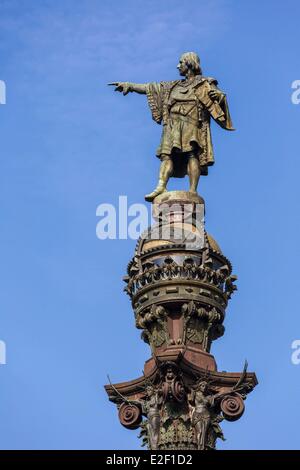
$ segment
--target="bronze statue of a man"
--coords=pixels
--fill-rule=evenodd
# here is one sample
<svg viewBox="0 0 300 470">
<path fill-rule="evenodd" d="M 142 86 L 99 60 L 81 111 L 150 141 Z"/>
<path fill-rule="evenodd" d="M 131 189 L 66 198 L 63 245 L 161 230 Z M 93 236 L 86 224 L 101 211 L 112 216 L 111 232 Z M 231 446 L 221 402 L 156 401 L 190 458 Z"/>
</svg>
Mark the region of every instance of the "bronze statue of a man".
<svg viewBox="0 0 300 470">
<path fill-rule="evenodd" d="M 210 120 L 211 116 L 223 129 L 234 130 L 232 124 L 225 94 L 217 87 L 217 79 L 202 76 L 199 56 L 193 52 L 187 52 L 182 55 L 177 66 L 180 74 L 184 78 L 179 80 L 155 83 L 138 84 L 126 82 L 116 82 L 109 84 L 116 86 L 115 90 L 122 92 L 125 96 L 129 91 L 147 95 L 149 106 L 151 110 L 153 119 L 159 124 L 163 124 L 162 138 L 156 154 L 161 161 L 158 184 L 153 192 L 145 196 L 146 201 L 152 201 L 158 195 L 166 191 L 166 186 L 170 177 L 183 177 L 188 173 L 190 184 L 189 192 L 196 193 L 200 175 L 208 175 L 208 167 L 214 163 L 213 151 L 210 130 Z"/>
</svg>

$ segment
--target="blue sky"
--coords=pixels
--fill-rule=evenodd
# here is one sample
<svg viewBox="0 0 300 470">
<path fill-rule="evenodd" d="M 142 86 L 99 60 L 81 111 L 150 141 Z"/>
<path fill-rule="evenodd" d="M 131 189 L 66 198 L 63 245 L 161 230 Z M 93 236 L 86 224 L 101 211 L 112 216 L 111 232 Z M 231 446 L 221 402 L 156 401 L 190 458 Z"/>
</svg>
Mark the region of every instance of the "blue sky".
<svg viewBox="0 0 300 470">
<path fill-rule="evenodd" d="M 200 181 L 199 191 L 206 201 L 206 229 L 217 239 L 239 278 L 239 291 L 232 299 L 227 311 L 225 336 L 214 343 L 213 350 L 220 370 L 239 371 L 247 357 L 250 370 L 256 370 L 260 384 L 246 402 L 246 413 L 237 423 L 223 423 L 227 441 L 218 445 L 224 449 L 299 449 L 299 401 L 300 367 L 291 363 L 291 342 L 300 338 L 298 295 L 300 287 L 299 276 L 299 129 L 300 107 L 291 103 L 291 83 L 300 78 L 299 33 L 300 5 L 296 0 L 277 2 L 273 0 L 189 0 L 139 1 L 71 0 L 0 0 L 0 79 L 6 81 L 7 105 L 0 105 L 1 162 L 0 181 L 1 226 L 0 239 L 1 254 L 0 337 L 7 344 L 7 365 L 0 365 L 0 447 L 6 449 L 138 449 L 137 432 L 127 431 L 119 425 L 115 407 L 107 401 L 103 388 L 108 372 L 115 383 L 139 376 L 150 351 L 136 331 L 128 297 L 123 293 L 122 277 L 135 246 L 134 240 L 100 240 L 96 238 L 96 207 L 103 202 L 117 204 L 119 195 L 127 195 L 129 203 L 142 202 L 144 193 L 152 189 L 156 181 L 158 161 L 154 156 L 161 130 L 152 120 L 144 96 L 114 94 L 105 83 L 117 80 L 142 82 L 177 78 L 176 63 L 181 52 L 193 49 L 200 54 L 204 75 L 218 77 L 220 87 L 227 93 L 236 133 L 227 133 L 213 124 L 213 138 L 216 162 L 208 177 Z M 169 189 L 187 188 L 187 180 L 174 180 Z"/>
</svg>

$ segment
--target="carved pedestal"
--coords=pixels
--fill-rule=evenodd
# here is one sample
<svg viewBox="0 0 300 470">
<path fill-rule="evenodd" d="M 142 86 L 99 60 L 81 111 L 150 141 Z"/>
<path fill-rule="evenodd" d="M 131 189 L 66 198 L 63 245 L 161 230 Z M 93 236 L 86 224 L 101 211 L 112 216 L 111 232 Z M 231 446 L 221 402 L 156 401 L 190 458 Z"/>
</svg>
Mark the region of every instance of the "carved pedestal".
<svg viewBox="0 0 300 470">
<path fill-rule="evenodd" d="M 247 372 L 247 363 L 241 373 L 218 372 L 216 362 L 210 351 L 212 342 L 224 334 L 224 322 L 227 303 L 235 289 L 236 276 L 232 275 L 231 263 L 223 254 L 215 240 L 204 230 L 204 201 L 200 196 L 181 191 L 165 192 L 154 200 L 153 212 L 156 222 L 138 241 L 134 256 L 128 266 L 125 289 L 131 300 L 137 328 L 141 329 L 141 337 L 151 348 L 151 357 L 145 364 L 143 377 L 127 382 L 105 385 L 109 399 L 117 405 L 121 424 L 130 430 L 140 427 L 142 442 L 150 449 L 214 449 L 217 438 L 223 438 L 220 422 L 224 419 L 231 421 L 239 419 L 244 411 L 244 399 L 257 383 L 256 374 Z"/>
</svg>

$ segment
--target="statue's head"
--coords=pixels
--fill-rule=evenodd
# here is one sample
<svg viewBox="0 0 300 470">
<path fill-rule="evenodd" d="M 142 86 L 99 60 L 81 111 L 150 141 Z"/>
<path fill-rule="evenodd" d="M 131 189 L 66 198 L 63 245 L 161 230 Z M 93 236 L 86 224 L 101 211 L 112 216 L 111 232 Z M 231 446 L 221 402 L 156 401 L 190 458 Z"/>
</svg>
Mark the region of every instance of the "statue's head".
<svg viewBox="0 0 300 470">
<path fill-rule="evenodd" d="M 150 385 L 150 384 L 146 386 L 146 394 L 149 396 L 151 396 L 154 392 L 155 391 L 153 385 Z"/>
<path fill-rule="evenodd" d="M 161 365 L 161 371 L 163 374 L 164 379 L 168 379 L 169 380 L 174 379 L 177 374 L 177 371 L 178 367 L 175 362 L 169 361 L 167 361 Z"/>
<path fill-rule="evenodd" d="M 166 378 L 169 379 L 169 380 L 174 378 L 175 376 L 175 372 L 174 374 L 173 366 L 172 368 L 171 366 L 167 368 L 166 374 Z"/>
<path fill-rule="evenodd" d="M 202 392 L 205 393 L 207 391 L 208 387 L 208 383 L 205 381 L 200 381 L 198 384 L 197 389 Z"/>
<path fill-rule="evenodd" d="M 188 70 L 192 70 L 195 75 L 201 75 L 200 59 L 198 55 L 194 52 L 187 52 L 183 54 L 182 54 L 180 58 L 178 63 L 177 68 L 181 76 L 186 76 L 188 72 Z"/>
</svg>

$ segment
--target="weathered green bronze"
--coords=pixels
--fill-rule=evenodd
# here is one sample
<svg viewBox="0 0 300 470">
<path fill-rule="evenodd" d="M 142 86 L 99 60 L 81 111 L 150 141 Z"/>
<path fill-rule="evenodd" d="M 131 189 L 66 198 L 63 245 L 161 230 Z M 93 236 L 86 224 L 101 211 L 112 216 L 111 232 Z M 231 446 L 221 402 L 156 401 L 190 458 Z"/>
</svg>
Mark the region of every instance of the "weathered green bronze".
<svg viewBox="0 0 300 470">
<path fill-rule="evenodd" d="M 121 92 L 125 95 L 131 92 L 147 95 L 149 106 L 151 110 L 153 119 L 159 124 L 163 124 L 163 129 L 161 141 L 156 153 L 161 162 L 158 185 L 153 192 L 145 196 L 146 201 L 152 201 L 158 195 L 166 191 L 167 182 L 171 176 L 178 177 L 183 177 L 188 174 L 190 182 L 190 191 L 196 193 L 200 175 L 207 175 L 209 166 L 213 165 L 214 159 L 210 129 L 211 116 L 223 129 L 234 130 L 232 124 L 225 94 L 217 87 L 217 79 L 202 76 L 199 57 L 193 52 L 189 52 L 182 55 L 177 66 L 180 74 L 184 79 L 180 80 L 141 84 L 125 82 L 114 82 L 108 85 L 116 86 L 115 90 Z"/>
</svg>

